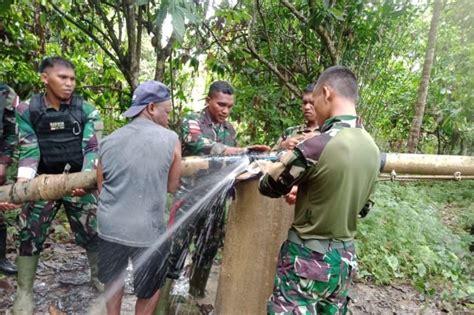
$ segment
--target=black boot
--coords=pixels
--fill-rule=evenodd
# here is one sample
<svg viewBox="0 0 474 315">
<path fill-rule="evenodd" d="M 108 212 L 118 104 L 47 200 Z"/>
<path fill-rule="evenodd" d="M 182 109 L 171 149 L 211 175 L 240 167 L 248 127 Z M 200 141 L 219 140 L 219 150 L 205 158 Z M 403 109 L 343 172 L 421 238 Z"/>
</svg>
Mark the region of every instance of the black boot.
<svg viewBox="0 0 474 315">
<path fill-rule="evenodd" d="M 0 227 L 0 272 L 5 274 L 8 275 L 14 275 L 17 273 L 17 269 L 15 265 L 10 262 L 6 257 L 6 245 L 7 229 L 6 224 L 1 224 Z"/>
</svg>

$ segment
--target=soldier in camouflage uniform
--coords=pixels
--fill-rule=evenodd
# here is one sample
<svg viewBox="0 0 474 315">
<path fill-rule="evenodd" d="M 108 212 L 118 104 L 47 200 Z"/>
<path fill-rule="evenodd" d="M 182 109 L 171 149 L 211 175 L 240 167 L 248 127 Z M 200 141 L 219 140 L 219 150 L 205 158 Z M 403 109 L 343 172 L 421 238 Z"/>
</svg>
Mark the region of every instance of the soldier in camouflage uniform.
<svg viewBox="0 0 474 315">
<path fill-rule="evenodd" d="M 242 154 L 251 151 L 266 151 L 270 147 L 263 145 L 255 145 L 243 148 L 237 146 L 236 133 L 233 127 L 227 120 L 234 103 L 234 92 L 230 84 L 224 81 L 216 81 L 211 84 L 206 101 L 206 106 L 200 113 L 192 113 L 184 119 L 180 128 L 183 156 L 202 155 L 217 155 Z M 170 277 L 176 278 L 182 270 L 188 247 L 195 231 L 197 231 L 196 239 L 200 239 L 193 259 L 193 269 L 191 274 L 190 291 L 194 296 L 204 296 L 203 291 L 215 256 L 223 239 L 224 227 L 224 214 L 225 202 L 212 209 L 205 210 L 216 214 L 212 216 L 201 213 L 196 217 L 189 219 L 190 223 L 184 228 L 178 230 L 173 238 L 173 244 L 170 256 Z M 171 213 L 171 217 L 176 219 L 183 215 L 193 203 L 188 201 L 175 202 L 175 205 L 181 203 L 177 213 Z M 183 179 L 183 185 L 191 187 L 191 183 Z M 214 222 L 206 222 L 210 217 L 214 218 Z"/>
<path fill-rule="evenodd" d="M 294 185 L 298 185 L 294 220 L 288 234 L 288 239 L 282 245 L 278 261 L 273 293 L 268 301 L 268 314 L 345 314 L 347 310 L 348 298 L 351 282 L 357 270 L 354 242 L 358 214 L 368 199 L 379 173 L 379 150 L 370 135 L 364 130 L 356 113 L 355 105 L 358 97 L 356 78 L 350 70 L 341 66 L 334 66 L 323 72 L 318 80 L 313 93 L 316 112 L 321 129 L 321 135 L 312 137 L 301 142 L 293 149 L 283 154 L 279 161 L 272 165 L 260 180 L 259 189 L 262 194 L 275 198 L 286 195 Z"/>
<path fill-rule="evenodd" d="M 312 94 L 314 87 L 314 83 L 307 86 L 303 92 L 303 100 L 302 109 L 305 121 L 304 124 L 299 125 L 287 128 L 282 135 L 278 140 L 276 145 L 271 149 L 275 151 L 285 149 L 294 149 L 297 143 L 305 139 L 313 136 L 319 133 L 319 127 L 317 122 L 316 115 L 313 103 Z"/>
<path fill-rule="evenodd" d="M 74 66 L 68 61 L 59 57 L 51 57 L 43 60 L 38 69 L 47 92 L 35 95 L 26 103 L 20 103 L 16 109 L 16 118 L 19 130 L 19 157 L 18 182 L 27 181 L 39 174 L 56 174 L 65 172 L 93 171 L 96 165 L 100 133 L 103 128 L 99 113 L 92 105 L 73 93 L 75 86 L 75 77 Z M 81 189 L 75 189 L 71 195 L 55 201 L 42 200 L 25 204 L 19 217 L 19 255 L 17 260 L 18 274 L 18 286 L 13 311 L 18 314 L 32 314 L 34 306 L 32 290 L 38 260 L 51 223 L 60 207 L 64 206 L 69 223 L 77 243 L 86 249 L 91 271 L 91 279 L 96 288 L 103 289 L 97 278 L 97 247 L 96 218 L 97 192 L 87 193 Z"/>
<path fill-rule="evenodd" d="M 0 185 L 4 185 L 6 183 L 8 166 L 12 163 L 13 152 L 17 142 L 15 122 L 15 115 L 14 108 L 18 103 L 18 97 L 12 88 L 4 84 L 0 84 Z M 13 209 L 18 206 L 7 203 L 0 203 L 0 272 L 10 275 L 16 274 L 16 268 L 6 257 L 6 248 L 7 226 L 4 220 L 4 216 L 1 211 L 6 210 Z"/>
</svg>

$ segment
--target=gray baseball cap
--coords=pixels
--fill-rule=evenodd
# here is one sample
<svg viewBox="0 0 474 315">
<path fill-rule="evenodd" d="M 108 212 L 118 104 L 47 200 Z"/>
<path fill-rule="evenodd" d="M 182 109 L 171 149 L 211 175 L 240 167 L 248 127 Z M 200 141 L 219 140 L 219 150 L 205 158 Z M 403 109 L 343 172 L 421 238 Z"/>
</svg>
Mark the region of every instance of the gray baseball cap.
<svg viewBox="0 0 474 315">
<path fill-rule="evenodd" d="M 153 103 L 159 103 L 170 100 L 170 91 L 168 87 L 162 83 L 158 81 L 147 81 L 140 84 L 134 91 L 132 99 L 132 103 L 129 109 L 122 114 L 124 116 L 129 118 L 134 117 L 142 112 L 148 104 Z"/>
</svg>

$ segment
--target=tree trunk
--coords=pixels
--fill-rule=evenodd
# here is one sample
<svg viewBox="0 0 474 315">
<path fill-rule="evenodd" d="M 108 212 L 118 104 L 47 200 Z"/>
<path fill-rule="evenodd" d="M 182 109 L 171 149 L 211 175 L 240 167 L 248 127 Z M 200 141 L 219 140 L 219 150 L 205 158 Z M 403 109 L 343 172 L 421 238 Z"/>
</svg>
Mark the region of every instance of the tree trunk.
<svg viewBox="0 0 474 315">
<path fill-rule="evenodd" d="M 90 172 L 81 172 L 69 174 L 49 175 L 41 175 L 28 182 L 18 183 L 11 185 L 0 186 L 0 201 L 18 203 L 22 203 L 30 201 L 43 200 L 56 200 L 70 194 L 74 188 L 83 188 L 87 190 L 92 190 L 96 189 L 96 171 Z"/>
<path fill-rule="evenodd" d="M 138 25 L 135 10 L 136 5 L 134 0 L 124 0 L 124 9 L 126 20 L 127 31 L 128 39 L 128 45 L 127 58 L 129 69 L 129 73 L 130 77 L 128 81 L 131 83 L 132 91 L 138 86 L 139 80 L 139 64 L 141 52 L 141 29 L 142 25 Z"/>
<path fill-rule="evenodd" d="M 154 50 L 156 50 L 156 54 L 155 75 L 155 80 L 161 81 L 163 82 L 164 80 L 166 64 L 166 59 L 170 56 L 171 52 L 171 45 L 168 45 L 163 48 L 162 49 L 160 45 Z M 171 38 L 170 41 L 172 40 Z"/>
<path fill-rule="evenodd" d="M 434 3 L 433 13 L 431 23 L 426 52 L 421 81 L 417 100 L 415 106 L 415 112 L 410 131 L 408 142 L 407 144 L 409 153 L 415 153 L 419 141 L 420 133 L 426 102 L 428 91 L 430 76 L 434 59 L 437 31 L 442 5 L 441 0 L 435 0 Z"/>
<path fill-rule="evenodd" d="M 42 55 L 46 54 L 45 53 L 46 37 L 46 31 L 40 20 L 41 15 L 43 14 L 40 1 L 34 2 L 35 8 L 34 18 L 35 22 L 33 28 L 33 32 L 39 39 L 39 43 L 40 49 L 39 53 Z"/>
</svg>

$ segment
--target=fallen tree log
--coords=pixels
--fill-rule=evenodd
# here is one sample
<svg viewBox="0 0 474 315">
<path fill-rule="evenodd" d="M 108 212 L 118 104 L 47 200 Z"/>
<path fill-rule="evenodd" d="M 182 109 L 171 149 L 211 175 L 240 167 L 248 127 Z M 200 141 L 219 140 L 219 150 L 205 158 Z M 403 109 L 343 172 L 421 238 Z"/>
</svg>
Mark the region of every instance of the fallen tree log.
<svg viewBox="0 0 474 315">
<path fill-rule="evenodd" d="M 470 179 L 474 176 L 474 157 L 468 156 L 451 156 L 433 155 L 413 154 L 383 153 L 381 161 L 381 172 L 388 173 L 393 178 L 401 174 L 424 175 L 449 175 L 458 180 L 463 178 Z M 5 202 L 22 203 L 41 199 L 46 200 L 55 200 L 70 194 L 74 188 L 82 188 L 86 190 L 92 190 L 96 189 L 96 172 L 80 172 L 78 173 L 51 175 L 41 175 L 27 182 L 18 183 L 11 185 L 0 186 L 0 202 Z M 191 157 L 183 159 L 181 176 L 199 176 L 200 173 L 221 168 L 231 162 L 241 158 L 241 156 L 223 156 L 219 157 Z M 385 179 L 388 175 L 386 174 L 381 177 Z M 263 162 L 272 163 L 269 161 L 258 161 Z"/>
<path fill-rule="evenodd" d="M 82 188 L 86 190 L 93 190 L 97 188 L 96 179 L 96 172 L 83 172 L 67 174 L 47 175 L 41 175 L 29 181 L 10 185 L 0 186 L 0 202 L 6 202 L 21 203 L 43 199 L 44 200 L 55 200 L 70 194 L 74 188 Z"/>
<path fill-rule="evenodd" d="M 391 153 L 381 153 L 381 172 L 386 173 L 391 173 L 394 171 L 398 174 L 436 175 L 453 175 L 458 172 L 461 176 L 474 175 L 474 156 L 444 155 L 414 154 Z"/>
</svg>

